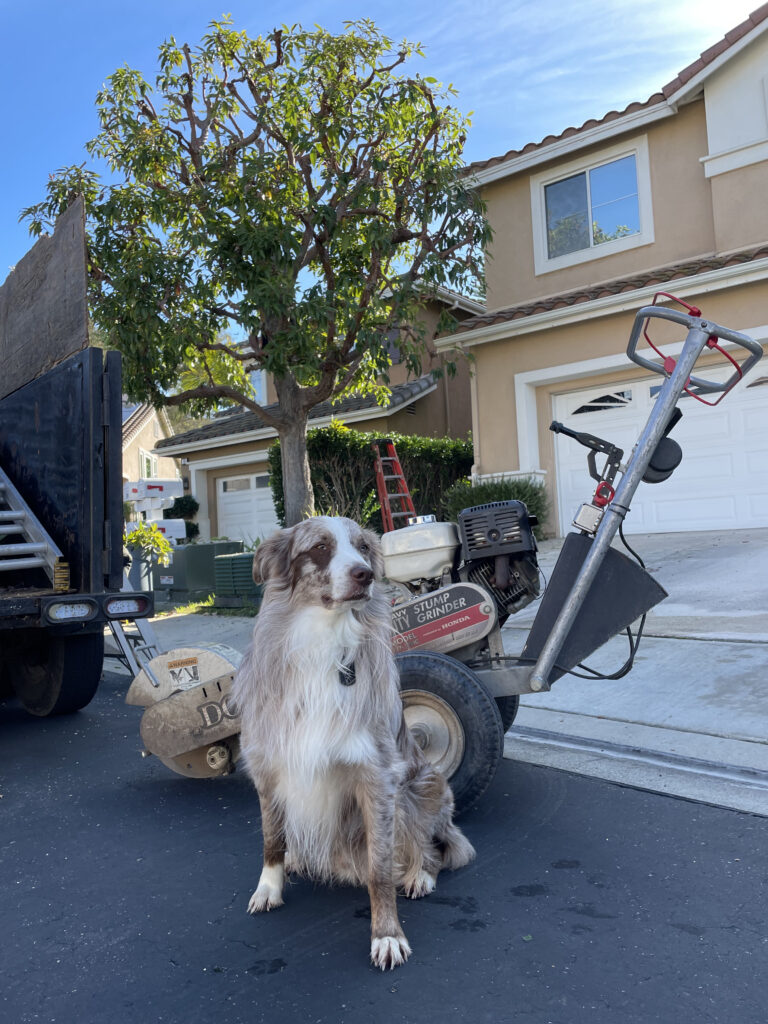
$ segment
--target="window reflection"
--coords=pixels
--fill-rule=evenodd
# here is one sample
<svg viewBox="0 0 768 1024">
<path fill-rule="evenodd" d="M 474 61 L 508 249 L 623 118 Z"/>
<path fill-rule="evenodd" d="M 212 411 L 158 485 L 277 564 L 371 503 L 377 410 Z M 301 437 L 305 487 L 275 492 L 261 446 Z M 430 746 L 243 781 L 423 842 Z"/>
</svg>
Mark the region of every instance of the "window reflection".
<svg viewBox="0 0 768 1024">
<path fill-rule="evenodd" d="M 599 245 L 640 232 L 639 205 L 635 156 L 629 155 L 545 186 L 545 201 L 548 253 L 550 259 Z"/>
</svg>

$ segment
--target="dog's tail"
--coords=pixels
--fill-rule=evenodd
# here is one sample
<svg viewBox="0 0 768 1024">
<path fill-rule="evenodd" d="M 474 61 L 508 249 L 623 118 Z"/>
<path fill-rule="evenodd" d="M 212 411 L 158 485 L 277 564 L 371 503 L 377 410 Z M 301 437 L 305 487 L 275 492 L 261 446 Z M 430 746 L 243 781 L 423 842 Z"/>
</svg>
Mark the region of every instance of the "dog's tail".
<svg viewBox="0 0 768 1024">
<path fill-rule="evenodd" d="M 442 855 L 442 867 L 449 870 L 454 870 L 462 867 L 475 858 L 475 850 L 471 844 L 464 835 L 453 823 L 449 823 L 437 840 L 438 846 Z"/>
</svg>

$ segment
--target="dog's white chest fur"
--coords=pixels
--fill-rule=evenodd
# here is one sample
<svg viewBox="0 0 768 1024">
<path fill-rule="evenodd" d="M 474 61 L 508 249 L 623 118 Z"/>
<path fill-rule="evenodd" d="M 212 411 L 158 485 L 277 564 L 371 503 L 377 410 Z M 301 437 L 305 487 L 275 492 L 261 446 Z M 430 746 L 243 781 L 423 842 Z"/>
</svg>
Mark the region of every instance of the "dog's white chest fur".
<svg viewBox="0 0 768 1024">
<path fill-rule="evenodd" d="M 352 660 L 361 636 L 361 625 L 351 614 L 331 615 L 321 609 L 308 608 L 297 617 L 288 640 L 290 647 L 278 720 L 274 724 L 274 744 L 260 754 L 274 781 L 274 795 L 282 805 L 289 847 L 295 856 L 306 865 L 322 870 L 331 856 L 332 838 L 338 834 L 338 821 L 351 797 L 350 788 L 356 776 L 353 766 L 369 764 L 377 754 L 371 731 L 360 721 L 359 702 L 365 699 L 357 682 L 347 687 L 341 681 L 340 670 Z"/>
</svg>

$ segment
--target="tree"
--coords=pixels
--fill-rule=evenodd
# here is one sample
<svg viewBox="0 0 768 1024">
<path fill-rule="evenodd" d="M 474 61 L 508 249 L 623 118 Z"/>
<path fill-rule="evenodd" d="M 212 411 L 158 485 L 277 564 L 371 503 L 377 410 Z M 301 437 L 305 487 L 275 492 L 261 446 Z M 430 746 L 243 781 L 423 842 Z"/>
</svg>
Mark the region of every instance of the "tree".
<svg viewBox="0 0 768 1024">
<path fill-rule="evenodd" d="M 388 376 L 387 331 L 403 330 L 402 357 L 418 373 L 426 342 L 415 312 L 431 289 L 443 284 L 460 291 L 480 275 L 481 253 L 490 236 L 483 203 L 462 172 L 462 153 L 468 121 L 448 101 L 453 94 L 428 77 L 405 73 L 404 64 L 422 51 L 406 41 L 397 48 L 368 21 L 349 23 L 340 35 L 285 27 L 253 40 L 225 19 L 214 23 L 195 49 L 170 39 L 159 48 L 159 71 L 153 88 L 138 71 L 123 67 L 114 73 L 97 99 L 101 131 L 85 148 L 110 167 L 109 182 L 88 166 L 60 168 L 50 179 L 45 200 L 23 212 L 34 235 L 43 231 L 78 193 L 86 199 L 92 317 L 122 354 L 127 392 L 135 399 L 205 411 L 227 399 L 254 411 L 280 435 L 288 522 L 296 522 L 313 507 L 305 438 L 309 409 L 321 402 L 361 390 L 384 398 Z M 279 409 L 268 412 L 254 400 L 248 373 L 260 368 L 274 375 Z M 237 342 L 221 340 L 227 330 Z"/>
</svg>

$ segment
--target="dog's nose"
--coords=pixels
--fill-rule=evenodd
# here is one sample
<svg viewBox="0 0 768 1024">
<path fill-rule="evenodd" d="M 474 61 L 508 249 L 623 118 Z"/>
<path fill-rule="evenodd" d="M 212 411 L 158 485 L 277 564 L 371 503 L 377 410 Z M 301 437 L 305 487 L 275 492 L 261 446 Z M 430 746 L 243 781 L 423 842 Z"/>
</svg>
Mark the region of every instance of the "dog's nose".
<svg viewBox="0 0 768 1024">
<path fill-rule="evenodd" d="M 374 575 L 372 571 L 366 566 L 362 565 L 354 566 L 350 571 L 350 576 L 354 582 L 362 586 L 367 586 L 372 582 Z"/>
</svg>

